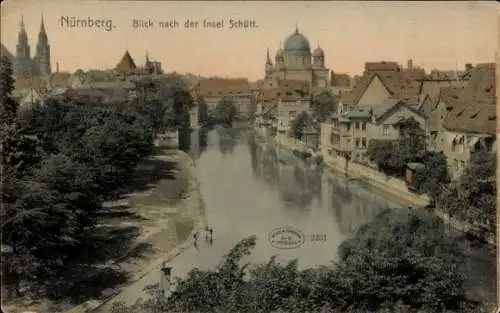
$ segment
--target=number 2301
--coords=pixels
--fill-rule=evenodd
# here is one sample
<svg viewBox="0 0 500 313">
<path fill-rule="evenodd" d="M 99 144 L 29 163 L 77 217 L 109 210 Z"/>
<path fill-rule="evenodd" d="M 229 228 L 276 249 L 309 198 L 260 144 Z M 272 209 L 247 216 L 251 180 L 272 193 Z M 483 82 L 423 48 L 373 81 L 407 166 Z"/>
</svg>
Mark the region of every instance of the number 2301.
<svg viewBox="0 0 500 313">
<path fill-rule="evenodd" d="M 326 235 L 322 234 L 314 234 L 310 236 L 311 243 L 312 242 L 322 242 L 326 241 Z"/>
</svg>

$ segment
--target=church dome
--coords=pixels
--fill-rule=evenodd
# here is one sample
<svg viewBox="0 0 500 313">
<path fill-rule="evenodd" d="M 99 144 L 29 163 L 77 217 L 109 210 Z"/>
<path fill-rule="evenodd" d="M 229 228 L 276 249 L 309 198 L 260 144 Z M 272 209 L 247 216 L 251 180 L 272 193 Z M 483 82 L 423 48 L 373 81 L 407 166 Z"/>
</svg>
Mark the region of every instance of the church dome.
<svg viewBox="0 0 500 313">
<path fill-rule="evenodd" d="M 312 55 L 315 57 L 322 57 L 324 56 L 324 52 L 319 46 L 314 50 Z"/>
<path fill-rule="evenodd" d="M 298 29 L 296 29 L 295 32 L 286 39 L 284 45 L 284 50 L 287 51 L 304 51 L 310 52 L 310 45 L 308 40 L 305 36 L 300 33 Z"/>
</svg>

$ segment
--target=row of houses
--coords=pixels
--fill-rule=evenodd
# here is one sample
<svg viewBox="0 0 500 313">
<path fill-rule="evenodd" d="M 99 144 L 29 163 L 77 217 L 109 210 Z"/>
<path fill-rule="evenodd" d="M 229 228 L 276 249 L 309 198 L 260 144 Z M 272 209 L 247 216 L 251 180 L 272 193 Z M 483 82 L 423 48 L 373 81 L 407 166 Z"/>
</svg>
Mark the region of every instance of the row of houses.
<svg viewBox="0 0 500 313">
<path fill-rule="evenodd" d="M 370 141 L 374 139 L 396 140 L 399 135 L 399 121 L 411 118 L 419 123 L 421 128 L 425 130 L 427 150 L 442 152 L 447 158 L 450 171 L 453 177 L 459 177 L 470 159 L 471 154 L 477 151 L 496 151 L 496 139 L 495 64 L 489 63 L 472 66 L 467 63 L 464 70 L 451 77 L 435 71 L 428 75 L 423 70 L 409 63 L 405 70 L 395 62 L 366 62 L 364 74 L 357 78 L 352 88 L 342 93 L 335 113 L 321 124 L 319 135 L 319 147 L 325 158 L 343 157 L 359 163 L 369 164 L 366 153 Z M 302 112 L 310 112 L 310 107 L 315 93 L 299 82 L 281 81 L 275 90 L 263 90 L 258 100 L 255 124 L 257 128 L 274 128 L 281 132 L 289 132 L 291 121 Z"/>
<path fill-rule="evenodd" d="M 399 135 L 398 121 L 411 118 L 419 123 L 426 134 L 427 149 L 443 153 L 447 158 L 450 172 L 455 178 L 460 176 L 475 151 L 495 151 L 496 144 L 495 63 L 487 63 L 473 67 L 467 66 L 468 71 L 459 79 L 436 79 L 427 77 L 405 80 L 395 71 L 367 73 L 359 85 L 341 99 L 338 112 L 321 126 L 321 147 L 324 154 L 330 157 L 340 156 L 347 157 L 356 162 L 367 162 L 366 151 L 369 141 L 375 139 L 397 139 Z"/>
</svg>

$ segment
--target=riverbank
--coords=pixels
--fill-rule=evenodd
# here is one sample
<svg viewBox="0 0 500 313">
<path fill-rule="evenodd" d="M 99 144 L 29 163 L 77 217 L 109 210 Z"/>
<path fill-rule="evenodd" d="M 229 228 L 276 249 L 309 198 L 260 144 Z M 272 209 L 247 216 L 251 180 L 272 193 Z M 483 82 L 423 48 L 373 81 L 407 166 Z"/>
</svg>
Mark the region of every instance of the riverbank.
<svg viewBox="0 0 500 313">
<path fill-rule="evenodd" d="M 348 179 L 355 180 L 359 180 L 375 190 L 376 191 L 387 195 L 404 203 L 417 207 L 424 207 L 430 204 L 429 196 L 416 194 L 409 191 L 404 181 L 393 177 L 390 177 L 372 168 L 353 162 L 348 162 L 343 158 L 322 155 L 324 164 L 329 170 L 341 175 L 345 175 Z M 433 209 L 435 214 L 441 218 L 445 223 L 450 225 L 457 230 L 464 233 L 472 234 L 483 239 L 492 246 L 496 246 L 496 239 L 494 235 L 486 237 L 480 235 L 474 226 L 468 224 L 456 219 L 441 211 Z M 277 135 L 273 140 L 280 149 L 302 152 L 311 152 L 310 148 L 300 141 L 283 135 Z M 265 137 L 264 132 L 257 132 L 259 136 Z"/>
<path fill-rule="evenodd" d="M 466 290 L 471 299 L 479 301 L 487 311 L 494 306 L 496 287 L 494 281 L 496 265 L 495 238 L 485 238 L 489 245 L 478 242 L 474 239 L 470 239 L 468 235 L 470 231 L 469 226 L 435 209 L 430 209 L 449 226 L 450 235 L 459 237 L 460 246 L 466 257 L 464 264 L 467 273 Z M 327 156 L 324 160 L 325 170 L 336 176 L 347 177 L 347 179 L 359 182 L 366 188 L 389 199 L 393 199 L 403 207 L 411 204 L 415 207 L 421 207 L 427 204 L 427 199 L 418 199 L 419 195 L 409 193 L 403 181 L 391 177 L 387 177 L 371 168 L 352 162 L 348 164 L 341 163 L 342 158 L 332 158 Z M 274 141 L 273 146 L 278 147 L 280 157 L 284 156 L 291 157 L 293 150 L 303 151 L 306 149 L 305 145 L 292 139 L 278 140 L 277 138 L 263 137 L 262 141 Z"/>
<path fill-rule="evenodd" d="M 77 306 L 66 303 L 52 303 L 46 299 L 25 301 L 19 301 L 6 307 L 2 307 L 4 311 L 14 313 L 27 311 L 38 312 L 63 312 L 80 313 L 92 311 L 118 294 L 123 287 L 130 285 L 160 265 L 164 261 L 182 252 L 183 244 L 191 237 L 194 230 L 204 227 L 205 221 L 195 163 L 187 154 L 179 150 L 165 149 L 157 149 L 154 154 L 139 165 L 136 169 L 125 194 L 118 200 L 103 203 L 104 210 L 99 218 L 99 229 L 111 233 L 110 237 L 116 233 L 125 234 L 130 243 L 115 247 L 105 247 L 106 252 L 114 256 L 95 266 L 104 267 L 124 274 L 127 279 L 116 286 L 101 291 L 100 295 Z M 110 238 L 110 240 L 119 241 L 120 238 Z"/>
</svg>

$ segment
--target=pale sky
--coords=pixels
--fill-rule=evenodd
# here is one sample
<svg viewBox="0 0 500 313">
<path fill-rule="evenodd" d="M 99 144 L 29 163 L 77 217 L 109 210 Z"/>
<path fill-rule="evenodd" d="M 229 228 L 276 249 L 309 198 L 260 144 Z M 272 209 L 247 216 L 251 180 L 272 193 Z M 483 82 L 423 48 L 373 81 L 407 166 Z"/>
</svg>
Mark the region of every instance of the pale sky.
<svg viewBox="0 0 500 313">
<path fill-rule="evenodd" d="M 36 48 L 37 36 L 40 26 L 40 17 L 43 12 L 51 49 L 52 69 L 58 61 L 61 71 L 74 71 L 78 69 L 100 69 L 113 68 L 128 49 L 138 65 L 144 64 L 146 49 L 152 59 L 161 61 L 165 71 L 189 72 L 206 76 L 246 77 L 253 80 L 262 78 L 268 46 L 273 60 L 276 50 L 286 37 L 294 32 L 297 22 L 300 30 L 308 39 L 313 50 L 319 44 L 325 52 L 326 66 L 338 73 L 360 74 L 366 61 L 396 61 L 406 65 L 406 60 L 412 57 L 415 63 L 429 70 L 433 68 L 450 69 L 463 68 L 465 63 L 493 62 L 497 43 L 497 6 L 494 1 L 470 3 L 466 2 L 378 2 L 235 2 L 179 2 L 64 0 L 8 0 L 2 3 L 1 40 L 11 52 L 15 53 L 20 18 L 23 14 L 32 54 Z M 101 29 L 61 27 L 61 16 L 100 19 L 111 19 L 116 27 L 109 31 Z M 181 26 L 177 29 L 162 29 L 156 25 L 150 29 L 134 29 L 132 23 L 133 18 L 155 21 L 178 20 Z M 225 20 L 225 29 L 184 29 L 185 19 L 204 21 L 204 19 Z M 229 29 L 227 21 L 231 19 L 254 19 L 259 28 L 245 30 Z"/>
</svg>

